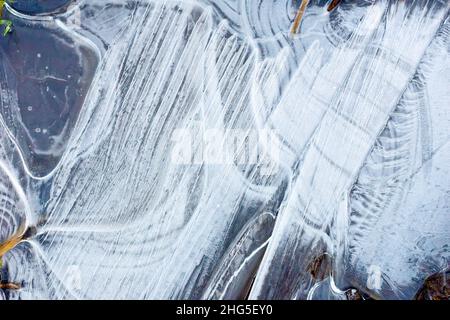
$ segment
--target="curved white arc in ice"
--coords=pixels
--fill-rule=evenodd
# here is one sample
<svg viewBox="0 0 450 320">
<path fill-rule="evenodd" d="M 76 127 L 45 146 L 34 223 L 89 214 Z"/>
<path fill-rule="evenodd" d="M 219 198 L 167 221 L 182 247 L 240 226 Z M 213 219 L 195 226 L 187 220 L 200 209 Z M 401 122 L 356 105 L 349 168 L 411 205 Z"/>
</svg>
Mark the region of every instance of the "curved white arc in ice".
<svg viewBox="0 0 450 320">
<path fill-rule="evenodd" d="M 41 15 L 35 16 L 31 16 L 20 12 L 16 10 L 7 2 L 4 3 L 4 8 L 8 11 L 15 16 L 20 18 L 22 19 L 36 21 L 50 21 L 54 19 L 52 16 L 45 16 Z"/>
</svg>

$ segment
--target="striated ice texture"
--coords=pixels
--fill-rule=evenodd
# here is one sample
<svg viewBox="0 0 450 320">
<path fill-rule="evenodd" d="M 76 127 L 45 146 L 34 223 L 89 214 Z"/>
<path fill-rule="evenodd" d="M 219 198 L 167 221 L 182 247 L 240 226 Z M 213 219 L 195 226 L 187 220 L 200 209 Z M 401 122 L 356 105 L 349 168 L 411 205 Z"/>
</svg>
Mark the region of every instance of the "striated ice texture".
<svg viewBox="0 0 450 320">
<path fill-rule="evenodd" d="M 14 23 L 14 32 L 0 41 L 0 235 L 1 283 L 17 283 L 21 289 L 0 289 L 0 299 L 349 299 L 357 295 L 378 299 L 413 299 L 430 275 L 443 273 L 450 265 L 450 38 L 449 3 L 445 1 L 344 0 L 332 13 L 326 10 L 329 1 L 310 0 L 297 35 L 289 32 L 301 0 L 201 0 L 193 1 L 150 0 L 18 1 L 4 13 Z"/>
</svg>

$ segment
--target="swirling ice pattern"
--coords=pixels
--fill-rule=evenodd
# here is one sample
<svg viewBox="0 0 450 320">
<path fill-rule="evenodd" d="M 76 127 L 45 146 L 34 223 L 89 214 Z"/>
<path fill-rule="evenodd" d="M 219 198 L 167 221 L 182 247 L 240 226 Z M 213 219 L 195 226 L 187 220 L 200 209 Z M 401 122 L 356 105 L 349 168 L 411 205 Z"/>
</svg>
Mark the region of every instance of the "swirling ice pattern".
<svg viewBox="0 0 450 320">
<path fill-rule="evenodd" d="M 448 62 L 450 43 L 450 24 L 446 23 L 441 28 L 424 56 L 416 74 L 408 87 L 385 128 L 378 138 L 373 149 L 361 171 L 357 182 L 353 188 L 350 201 L 349 250 L 348 255 L 352 281 L 357 277 L 362 285 L 367 280 L 363 276 L 372 265 L 381 269 L 386 280 L 379 289 L 384 297 L 397 298 L 412 298 L 428 275 L 446 268 L 450 257 L 450 236 L 447 231 L 450 216 L 448 190 L 446 186 L 449 176 L 447 162 L 450 117 L 445 111 L 448 107 L 448 101 L 441 98 L 448 94 L 441 91 L 438 95 L 430 95 L 430 91 L 450 85 Z M 364 268 L 366 272 L 357 269 Z"/>
<path fill-rule="evenodd" d="M 0 298 L 208 298 L 244 298 L 250 289 L 250 298 L 309 298 L 317 282 L 308 271 L 310 262 L 325 251 L 333 260 L 333 278 L 331 291 L 351 285 L 377 298 L 411 298 L 426 276 L 447 266 L 449 257 L 448 211 L 448 118 L 445 111 L 450 99 L 448 92 L 448 46 L 448 2 L 433 1 L 361 1 L 357 3 L 344 2 L 330 14 L 326 12 L 327 1 L 311 1 L 297 36 L 289 31 L 300 1 L 263 1 L 241 0 L 217 1 L 139 1 L 133 2 L 88 0 L 69 7 L 51 20 L 78 44 L 83 43 L 101 58 L 81 110 L 72 123 L 57 164 L 46 177 L 34 177 L 26 154 L 21 151 L 21 138 L 8 128 L 8 119 L 2 118 L 0 239 L 3 243 L 25 226 L 36 225 L 38 234 L 20 242 L 3 256 L 6 280 L 20 284 L 22 289 L 1 291 Z M 263 151 L 257 162 L 244 165 L 207 163 L 203 160 L 180 164 L 173 161 L 173 138 L 179 128 L 192 133 L 191 146 L 194 154 L 202 148 L 202 136 L 208 129 L 237 130 L 248 140 L 252 132 L 269 131 L 276 142 L 274 151 L 259 141 L 250 147 Z M 3 109 L 15 95 L 2 87 Z M 229 153 L 233 146 L 227 141 L 223 147 Z"/>
<path fill-rule="evenodd" d="M 3 243 L 7 241 L 22 229 L 23 230 L 25 226 L 27 216 L 25 199 L 20 193 L 21 191 L 17 181 L 11 180 L 15 178 L 10 170 L 12 169 L 7 167 L 3 160 L 0 160 L 0 241 Z"/>
</svg>

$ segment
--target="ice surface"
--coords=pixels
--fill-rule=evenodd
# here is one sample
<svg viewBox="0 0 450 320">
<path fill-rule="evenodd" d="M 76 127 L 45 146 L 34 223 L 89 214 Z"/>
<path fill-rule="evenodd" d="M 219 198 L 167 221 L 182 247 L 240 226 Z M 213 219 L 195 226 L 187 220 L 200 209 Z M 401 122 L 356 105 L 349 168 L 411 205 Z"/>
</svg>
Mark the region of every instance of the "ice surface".
<svg viewBox="0 0 450 320">
<path fill-rule="evenodd" d="M 91 42 L 68 29 L 60 27 L 57 21 L 48 18 L 31 16 L 23 18 L 17 12 L 17 16 L 11 16 L 14 26 L 14 33 L 0 41 L 0 82 L 2 93 L 0 101 L 2 120 L 3 124 L 23 154 L 25 164 L 31 176 L 37 178 L 46 176 L 55 168 L 64 152 L 74 124 L 77 118 L 96 68 L 99 57 L 97 51 Z"/>
<path fill-rule="evenodd" d="M 412 299 L 427 277 L 448 268 L 450 259 L 450 173 L 449 160 L 450 45 L 447 1 L 345 1 L 329 14 L 326 10 L 327 1 L 310 1 L 297 35 L 289 32 L 300 1 L 206 0 L 191 1 L 149 0 L 88 0 L 72 2 L 55 0 L 46 7 L 31 1 L 8 9 L 16 31 L 0 41 L 0 242 L 2 280 L 21 284 L 21 290 L 1 290 L 0 298 L 17 299 L 45 298 L 230 299 L 349 299 L 348 287 L 379 299 Z"/>
</svg>

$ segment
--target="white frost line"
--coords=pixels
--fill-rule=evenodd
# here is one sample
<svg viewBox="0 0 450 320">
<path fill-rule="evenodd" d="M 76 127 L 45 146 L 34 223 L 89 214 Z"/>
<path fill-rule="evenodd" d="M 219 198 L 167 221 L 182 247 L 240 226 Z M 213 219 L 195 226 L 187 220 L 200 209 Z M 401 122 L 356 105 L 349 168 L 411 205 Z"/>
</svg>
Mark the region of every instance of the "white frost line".
<svg viewBox="0 0 450 320">
<path fill-rule="evenodd" d="M 6 132 L 7 135 L 10 140 L 14 146 L 18 154 L 23 166 L 23 168 L 28 176 L 35 180 L 46 180 L 51 177 L 56 170 L 59 166 L 59 162 L 58 164 L 51 172 L 46 175 L 41 177 L 37 176 L 34 175 L 29 169 L 26 162 L 21 149 L 16 140 L 14 136 L 9 129 L 4 121 L 3 117 L 0 114 L 0 124 Z"/>
<path fill-rule="evenodd" d="M 222 293 L 219 299 L 223 299 L 224 295 L 234 279 L 236 278 L 239 273 L 251 258 L 254 256 L 265 247 L 267 246 L 270 241 L 271 237 L 269 237 L 265 242 L 258 247 L 247 257 L 244 260 L 240 266 L 232 275 L 224 288 Z"/>
<path fill-rule="evenodd" d="M 81 42 L 83 42 L 94 50 L 97 57 L 100 62 L 102 55 L 102 54 L 100 50 L 96 44 L 88 38 L 84 37 L 70 28 L 65 25 L 61 20 L 57 19 L 55 19 L 55 21 L 56 25 L 76 38 Z"/>
<path fill-rule="evenodd" d="M 4 162 L 0 159 L 0 167 L 2 170 L 7 176 L 12 185 L 14 190 L 17 194 L 20 200 L 21 201 L 22 201 L 24 205 L 25 215 L 26 219 L 25 220 L 25 226 L 24 230 L 26 230 L 28 226 L 29 221 L 32 219 L 31 210 L 28 203 L 27 198 L 19 182 L 16 178 L 15 176 Z"/>
<path fill-rule="evenodd" d="M 330 288 L 332 292 L 333 293 L 337 295 L 343 295 L 347 292 L 339 289 L 334 281 L 334 279 L 332 275 L 329 278 Z M 315 292 L 320 285 L 324 283 L 325 280 L 318 282 L 309 290 L 306 300 L 313 300 L 313 296 Z"/>
<path fill-rule="evenodd" d="M 50 270 L 56 279 L 58 281 L 59 281 L 62 287 L 77 300 L 80 300 L 80 296 L 74 292 L 66 285 L 65 281 L 62 280 L 56 272 L 56 271 L 51 268 L 51 266 L 50 262 L 46 259 L 46 255 L 44 251 L 42 249 L 39 244 L 34 241 L 30 240 L 25 240 L 22 242 L 28 243 L 36 252 L 36 256 L 39 256 L 46 265 Z"/>
<path fill-rule="evenodd" d="M 50 16 L 45 16 L 37 15 L 35 16 L 31 15 L 27 15 L 20 12 L 11 7 L 6 1 L 4 4 L 4 5 L 7 10 L 8 11 L 13 15 L 19 18 L 30 21 L 52 21 L 54 17 Z"/>
</svg>

